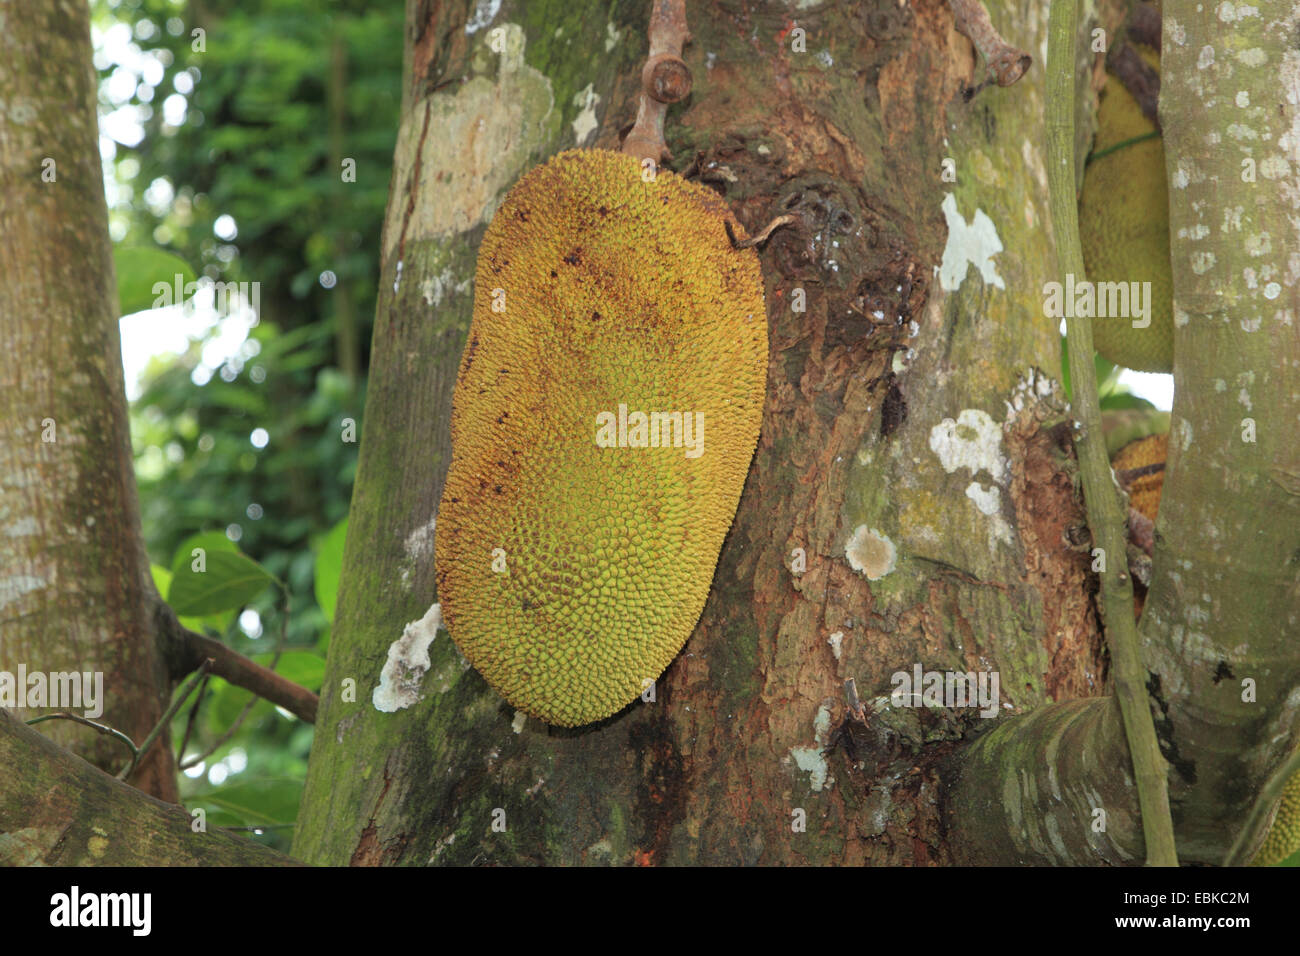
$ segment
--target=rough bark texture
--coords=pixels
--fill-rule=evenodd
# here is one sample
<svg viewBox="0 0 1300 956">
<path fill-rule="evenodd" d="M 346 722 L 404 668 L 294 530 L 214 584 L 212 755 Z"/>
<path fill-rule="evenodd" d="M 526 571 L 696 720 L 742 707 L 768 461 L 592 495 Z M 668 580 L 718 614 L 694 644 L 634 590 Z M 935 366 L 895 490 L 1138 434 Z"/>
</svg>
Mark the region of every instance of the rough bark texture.
<svg viewBox="0 0 1300 956">
<path fill-rule="evenodd" d="M 103 773 L 0 710 L 0 767 L 22 769 L 7 776 L 0 794 L 0 865 L 91 866 L 179 866 L 278 865 L 294 863 L 282 854 L 220 830 L 195 832 L 196 822 L 183 808 L 151 798 Z"/>
<path fill-rule="evenodd" d="M 81 0 L 57 0 L 10 14 L 0 35 L 0 416 L 4 424 L 0 440 L 0 670 L 103 672 L 105 705 L 101 720 L 141 742 L 165 710 L 170 686 L 152 636 L 157 600 L 142 542 L 126 412 L 114 277 L 101 170 L 87 4 Z M 122 745 L 68 720 L 41 723 L 41 731 L 102 768 L 117 770 L 125 763 Z M 132 778 L 143 790 L 168 800 L 177 799 L 173 762 L 165 735 Z M 55 181 L 44 180 L 50 159 Z"/>
<path fill-rule="evenodd" d="M 295 851 L 312 862 L 948 863 L 940 766 L 978 717 L 887 706 L 894 671 L 1000 671 L 1004 715 L 1102 691 L 1104 669 L 1080 526 L 1063 405 L 1050 382 L 1059 367 L 1057 326 L 1044 316 L 1039 289 L 1053 268 L 1042 153 L 1043 77 L 1038 65 L 1013 87 L 963 95 L 984 71 L 944 2 L 811 5 L 797 14 L 740 2 L 688 4 L 693 95 L 667 115 L 673 168 L 718 189 L 753 233 L 779 212 L 797 211 L 804 223 L 775 233 L 763 254 L 772 352 L 762 439 L 697 632 L 658 683 L 656 699 L 594 726 L 565 732 L 516 717 L 439 633 L 414 707 L 382 714 L 370 702 L 390 647 L 433 603 L 432 531 L 444 472 L 452 385 L 470 314 L 476 244 L 500 197 L 525 168 L 570 145 L 618 148 L 617 132 L 631 122 L 645 49 L 645 4 L 612 2 L 602 14 L 553 3 L 505 4 L 490 25 L 473 20 L 470 3 L 408 5 L 408 83 L 385 236 L 370 397 L 334 637 Z M 1047 4 L 1025 0 L 995 11 L 995 26 L 1041 61 Z M 841 685 L 851 676 L 870 711 L 866 724 L 849 719 Z M 791 572 L 796 548 L 806 555 L 807 571 Z M 342 696 L 344 679 L 356 680 L 356 700 Z M 808 311 L 791 310 L 801 288 Z"/>
</svg>

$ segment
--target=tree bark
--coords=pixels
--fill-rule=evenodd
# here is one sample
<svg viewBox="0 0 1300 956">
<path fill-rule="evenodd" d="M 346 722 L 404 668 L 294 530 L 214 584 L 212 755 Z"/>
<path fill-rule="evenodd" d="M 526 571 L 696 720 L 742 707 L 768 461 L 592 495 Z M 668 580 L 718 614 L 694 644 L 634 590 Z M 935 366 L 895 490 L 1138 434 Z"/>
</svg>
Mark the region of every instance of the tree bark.
<svg viewBox="0 0 1300 956">
<path fill-rule="evenodd" d="M 0 865 L 91 866 L 174 866 L 281 865 L 295 863 L 285 855 L 220 830 L 205 832 L 184 808 L 152 798 L 112 778 L 0 710 L 0 765 L 8 770 L 0 796 Z"/>
<path fill-rule="evenodd" d="M 62 0 L 10 16 L 0 36 L 0 328 L 0 418 L 6 425 L 0 448 L 0 671 L 103 673 L 104 710 L 99 719 L 141 742 L 167 707 L 170 682 L 154 641 L 154 616 L 159 606 L 142 541 L 125 402 L 115 285 L 98 143 L 96 81 L 91 61 L 88 7 L 82 0 Z M 106 770 L 117 770 L 125 763 L 122 745 L 70 721 L 41 723 L 43 733 Z M 140 789 L 167 800 L 178 798 L 166 732 L 132 777 Z M 34 717 L 42 710 L 18 710 L 18 716 Z"/>
<path fill-rule="evenodd" d="M 1142 620 L 1162 748 L 1171 764 L 1170 791 L 1182 858 L 1218 863 L 1267 779 L 1300 744 L 1300 652 L 1300 447 L 1295 438 L 1300 418 L 1300 257 L 1300 195 L 1294 175 L 1300 160 L 1300 52 L 1295 49 L 1300 13 L 1295 5 L 1199 4 L 1185 0 L 1166 0 L 1163 10 L 1161 113 L 1171 197 L 1170 236 L 1175 295 L 1175 390 L 1167 479 L 1161 500 L 1152 586 Z"/>
<path fill-rule="evenodd" d="M 1105 670 L 1085 553 L 1065 543 L 1084 525 L 1057 376 L 1059 332 L 1041 307 L 1041 283 L 1053 270 L 1042 144 L 1043 75 L 1039 64 L 1014 86 L 964 95 L 985 70 L 945 3 L 816 5 L 796 16 L 737 2 L 688 5 L 693 96 L 667 115 L 673 167 L 721 191 L 752 234 L 779 212 L 797 211 L 803 225 L 776 232 L 763 253 L 772 352 L 762 437 L 699 627 L 657 686 L 657 698 L 594 726 L 566 732 L 517 717 L 466 664 L 444 632 L 431 643 L 429 668 L 411 672 L 422 699 L 390 715 L 370 699 L 392 645 L 435 601 L 432 550 L 435 512 L 447 463 L 451 390 L 472 307 L 475 248 L 493 209 L 520 173 L 563 147 L 618 148 L 618 131 L 632 121 L 646 47 L 644 3 L 612 4 L 607 20 L 554 3 L 507 4 L 488 26 L 464 4 L 408 5 L 408 85 L 386 228 L 370 395 L 336 625 L 294 853 L 314 862 L 943 863 L 955 858 L 944 835 L 948 759 L 971 723 L 964 716 L 888 707 L 891 674 L 923 663 L 925 670 L 1000 671 L 1004 715 L 1102 692 Z M 1039 53 L 1047 4 L 1019 1 L 994 19 L 1009 42 Z M 850 719 L 842 684 L 851 676 L 872 712 L 867 726 Z M 796 548 L 806 555 L 807 571 L 791 573 Z M 340 693 L 345 678 L 357 681 L 354 701 Z M 494 811 L 504 811 L 505 832 L 492 832 Z M 808 311 L 791 310 L 801 288 Z"/>
</svg>

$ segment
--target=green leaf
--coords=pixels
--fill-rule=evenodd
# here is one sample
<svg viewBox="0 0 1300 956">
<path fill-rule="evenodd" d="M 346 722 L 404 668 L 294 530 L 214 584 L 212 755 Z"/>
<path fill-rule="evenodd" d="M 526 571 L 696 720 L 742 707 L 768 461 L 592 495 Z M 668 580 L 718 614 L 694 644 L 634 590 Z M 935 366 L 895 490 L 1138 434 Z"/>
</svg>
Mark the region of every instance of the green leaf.
<svg viewBox="0 0 1300 956">
<path fill-rule="evenodd" d="M 210 813 L 208 820 L 216 825 L 263 825 L 292 823 L 296 820 L 304 782 L 291 778 L 261 778 L 219 786 L 191 795 L 186 801 L 192 805 L 217 808 L 230 815 L 231 822 Z"/>
<path fill-rule="evenodd" d="M 183 259 L 161 249 L 147 246 L 114 247 L 113 253 L 121 315 L 152 309 L 156 300 L 165 294 L 168 304 L 177 305 L 175 293 L 176 275 L 181 276 L 182 294 L 184 285 L 195 281 L 195 273 Z M 154 292 L 155 283 L 165 283 L 169 291 L 160 295 Z"/>
<path fill-rule="evenodd" d="M 154 584 L 160 595 L 166 600 L 168 595 L 172 576 L 171 572 L 161 566 L 151 563 L 150 569 Z"/>
<path fill-rule="evenodd" d="M 193 550 L 200 547 L 207 553 L 214 551 L 223 551 L 238 552 L 238 547 L 222 531 L 199 532 L 185 539 L 177 548 L 174 554 L 171 569 L 173 579 L 183 569 L 189 568 L 194 558 Z"/>
<path fill-rule="evenodd" d="M 259 565 L 241 553 L 215 549 L 206 553 L 206 569 L 201 572 L 194 571 L 191 564 L 186 564 L 174 572 L 168 602 L 177 614 L 200 617 L 240 608 L 247 604 L 275 579 Z"/>
<path fill-rule="evenodd" d="M 1099 398 L 1103 399 L 1116 388 L 1121 367 L 1114 364 L 1094 352 L 1094 364 Z M 1061 378 L 1063 390 L 1067 400 L 1072 400 L 1072 384 L 1069 366 L 1069 348 L 1067 336 L 1061 335 Z"/>
<path fill-rule="evenodd" d="M 1153 403 L 1126 390 L 1121 391 L 1113 391 L 1101 397 L 1099 404 L 1101 411 L 1128 409 L 1134 409 L 1155 410 Z"/>
<path fill-rule="evenodd" d="M 1072 399 L 1072 391 L 1069 364 L 1069 355 L 1068 340 L 1065 335 L 1061 335 L 1061 378 L 1063 391 L 1067 400 Z"/>
<path fill-rule="evenodd" d="M 312 651 L 295 651 L 284 651 L 274 670 L 278 674 L 293 682 L 317 693 L 323 682 L 325 667 L 325 659 Z M 252 656 L 252 661 L 270 669 L 274 656 L 271 652 Z"/>
<path fill-rule="evenodd" d="M 1099 398 L 1103 398 L 1115 390 L 1121 370 L 1120 367 L 1103 358 L 1098 354 L 1094 353 L 1094 361 L 1096 378 L 1098 385 L 1098 392 Z"/>
<path fill-rule="evenodd" d="M 347 526 L 347 518 L 344 518 L 331 529 L 320 542 L 315 561 L 315 594 L 317 602 L 329 620 L 333 621 L 336 606 Z"/>
</svg>

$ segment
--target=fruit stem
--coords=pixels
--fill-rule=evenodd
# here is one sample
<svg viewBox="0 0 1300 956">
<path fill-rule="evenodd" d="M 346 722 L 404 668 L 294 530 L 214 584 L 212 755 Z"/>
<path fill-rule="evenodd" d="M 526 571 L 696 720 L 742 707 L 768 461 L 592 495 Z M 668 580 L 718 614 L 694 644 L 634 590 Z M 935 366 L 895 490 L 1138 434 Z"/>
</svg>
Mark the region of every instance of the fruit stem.
<svg viewBox="0 0 1300 956">
<path fill-rule="evenodd" d="M 692 81 L 690 70 L 681 58 L 682 49 L 689 36 L 686 24 L 685 0 L 654 0 L 648 25 L 649 51 L 642 73 L 642 88 L 635 123 L 623 142 L 622 151 L 641 160 L 649 159 L 657 165 L 669 156 L 664 137 L 664 118 L 669 104 L 684 99 L 690 92 Z"/>
</svg>

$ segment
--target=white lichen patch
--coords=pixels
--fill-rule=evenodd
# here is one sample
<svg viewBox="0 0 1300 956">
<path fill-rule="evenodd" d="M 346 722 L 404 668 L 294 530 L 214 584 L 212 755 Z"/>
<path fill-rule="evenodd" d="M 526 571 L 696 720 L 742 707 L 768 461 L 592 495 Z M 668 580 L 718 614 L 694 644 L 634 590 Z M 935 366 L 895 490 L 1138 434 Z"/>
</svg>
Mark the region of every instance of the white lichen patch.
<svg viewBox="0 0 1300 956">
<path fill-rule="evenodd" d="M 870 580 L 879 580 L 896 569 L 897 551 L 895 544 L 884 534 L 877 529 L 869 528 L 863 523 L 854 530 L 845 546 L 845 553 L 851 567 L 856 571 L 863 574 Z"/>
<path fill-rule="evenodd" d="M 411 574 L 419 565 L 433 562 L 435 549 L 436 518 L 432 518 L 424 525 L 417 528 L 408 535 L 404 543 L 405 558 L 399 572 L 401 584 L 408 589 L 411 585 Z"/>
<path fill-rule="evenodd" d="M 28 593 L 43 588 L 47 585 L 47 581 L 41 578 L 30 575 L 16 575 L 5 578 L 0 578 L 0 610 Z"/>
<path fill-rule="evenodd" d="M 600 101 L 599 95 L 594 92 L 593 84 L 589 84 L 573 97 L 573 105 L 578 107 L 580 112 L 571 123 L 574 135 L 575 145 L 580 147 L 586 144 L 587 139 L 598 126 L 598 120 L 596 114 L 596 107 Z"/>
<path fill-rule="evenodd" d="M 502 5 L 502 0 L 478 0 L 465 28 L 465 32 L 470 35 L 491 24 L 499 12 Z"/>
<path fill-rule="evenodd" d="M 824 755 L 824 751 L 830 727 L 831 717 L 828 704 L 824 703 L 819 707 L 814 720 L 814 746 L 791 748 L 790 754 L 799 770 L 810 774 L 810 787 L 813 792 L 819 792 L 827 785 L 828 765 Z"/>
<path fill-rule="evenodd" d="M 967 487 L 965 493 L 968 498 L 973 501 L 980 512 L 987 516 L 998 514 L 1000 510 L 1000 490 L 996 487 L 986 488 L 976 481 L 970 483 Z"/>
<path fill-rule="evenodd" d="M 444 300 L 467 292 L 472 284 L 472 280 L 468 278 L 458 281 L 450 269 L 445 269 L 438 275 L 426 277 L 421 283 L 420 290 L 427 304 L 433 307 L 439 306 Z"/>
<path fill-rule="evenodd" d="M 827 642 L 831 647 L 833 656 L 837 661 L 841 659 L 842 653 L 842 642 L 844 635 L 842 631 L 836 631 L 829 636 Z"/>
<path fill-rule="evenodd" d="M 604 44 L 606 53 L 611 52 L 621 38 L 623 32 L 616 29 L 613 22 L 607 22 L 605 43 Z"/>
<path fill-rule="evenodd" d="M 413 561 L 421 561 L 433 558 L 436 532 L 436 517 L 430 519 L 427 523 L 417 528 L 408 535 L 404 543 L 404 548 L 406 556 Z"/>
<path fill-rule="evenodd" d="M 404 627 L 402 636 L 390 645 L 379 683 L 372 695 L 372 703 L 377 710 L 388 714 L 413 705 L 421 699 L 420 685 L 431 664 L 428 649 L 442 624 L 441 604 L 435 602 L 420 620 L 409 623 Z"/>
<path fill-rule="evenodd" d="M 952 193 L 947 193 L 941 205 L 947 224 L 948 235 L 939 271 L 940 285 L 946 291 L 956 291 L 966 277 L 969 265 L 974 265 L 986 284 L 1005 290 L 1005 284 L 991 258 L 1004 250 L 994 224 L 987 214 L 978 208 L 969 224 L 958 210 L 956 198 Z"/>
<path fill-rule="evenodd" d="M 4 532 L 7 537 L 17 537 L 30 536 L 36 534 L 39 529 L 38 523 L 34 517 L 29 516 L 21 518 L 5 527 Z"/>
<path fill-rule="evenodd" d="M 1008 474 L 1008 462 L 1002 452 L 1002 427 L 981 409 L 963 409 L 956 419 L 946 418 L 930 430 L 929 447 L 937 455 L 947 474 L 962 468 L 969 470 L 973 477 L 983 470 L 998 484 L 1004 484 Z"/>
</svg>

